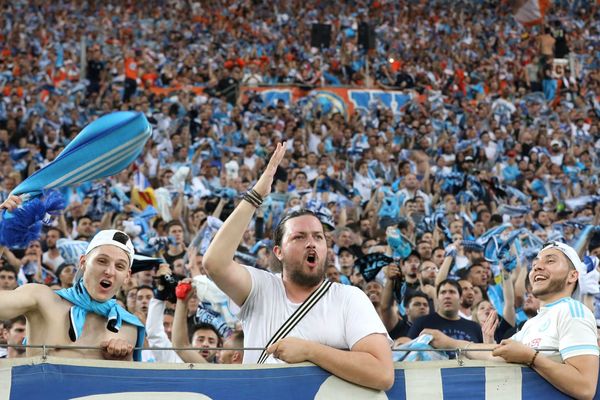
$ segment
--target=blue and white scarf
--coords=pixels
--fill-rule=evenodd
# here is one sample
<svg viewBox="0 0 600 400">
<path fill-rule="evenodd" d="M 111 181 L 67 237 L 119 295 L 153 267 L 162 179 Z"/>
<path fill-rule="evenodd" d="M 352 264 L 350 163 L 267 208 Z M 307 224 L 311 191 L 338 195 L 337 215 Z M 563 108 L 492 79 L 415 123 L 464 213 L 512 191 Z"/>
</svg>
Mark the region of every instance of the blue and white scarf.
<svg viewBox="0 0 600 400">
<path fill-rule="evenodd" d="M 73 304 L 69 312 L 70 321 L 69 336 L 74 343 L 81 335 L 88 312 L 92 312 L 108 319 L 107 329 L 114 333 L 118 333 L 124 322 L 136 326 L 138 334 L 136 345 L 136 349 L 133 354 L 134 361 L 141 361 L 141 350 L 138 349 L 143 346 L 145 334 L 145 328 L 138 318 L 121 307 L 114 298 L 104 302 L 99 302 L 92 299 L 84 285 L 83 280 L 79 280 L 73 287 L 55 291 L 56 294 Z"/>
<path fill-rule="evenodd" d="M 53 161 L 27 178 L 14 189 L 10 194 L 22 196 L 23 204 L 12 213 L 5 210 L 0 225 L 0 242 L 8 247 L 15 247 L 25 245 L 33 238 L 38 238 L 41 230 L 41 221 L 64 207 L 64 201 L 39 201 L 40 197 L 52 189 L 57 189 L 115 175 L 127 167 L 139 156 L 152 132 L 150 124 L 142 113 L 123 111 L 109 114 L 98 119 L 87 126 L 77 135 Z"/>
</svg>

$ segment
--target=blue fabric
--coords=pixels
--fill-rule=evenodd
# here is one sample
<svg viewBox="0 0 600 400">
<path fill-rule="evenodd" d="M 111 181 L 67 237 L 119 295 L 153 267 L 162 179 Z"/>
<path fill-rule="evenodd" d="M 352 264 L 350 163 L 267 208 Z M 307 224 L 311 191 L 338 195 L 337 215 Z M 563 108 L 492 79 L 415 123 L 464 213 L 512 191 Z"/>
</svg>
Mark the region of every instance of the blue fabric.
<svg viewBox="0 0 600 400">
<path fill-rule="evenodd" d="M 108 319 L 107 329 L 117 333 L 122 326 L 123 322 L 136 326 L 138 334 L 136 348 L 140 348 L 143 346 L 145 334 L 145 328 L 138 318 L 121 307 L 114 298 L 104 302 L 98 302 L 92 299 L 84 285 L 83 280 L 79 280 L 73 287 L 55 291 L 56 294 L 73 304 L 70 310 L 72 327 L 78 339 L 82 332 L 87 314 L 92 312 Z M 134 350 L 133 357 L 135 361 L 141 361 L 141 349 Z"/>
<path fill-rule="evenodd" d="M 125 111 L 108 114 L 87 125 L 52 162 L 34 173 L 18 185 L 10 194 L 23 196 L 24 203 L 20 208 L 27 208 L 28 223 L 25 227 L 9 212 L 5 210 L 0 228 L 5 232 L 12 230 L 12 234 L 0 236 L 0 242 L 8 247 L 20 246 L 33 238 L 39 237 L 40 223 L 50 209 L 43 203 L 33 201 L 46 191 L 114 175 L 126 168 L 140 155 L 146 142 L 151 137 L 152 129 L 143 113 Z M 58 211 L 54 207 L 50 211 Z"/>
</svg>

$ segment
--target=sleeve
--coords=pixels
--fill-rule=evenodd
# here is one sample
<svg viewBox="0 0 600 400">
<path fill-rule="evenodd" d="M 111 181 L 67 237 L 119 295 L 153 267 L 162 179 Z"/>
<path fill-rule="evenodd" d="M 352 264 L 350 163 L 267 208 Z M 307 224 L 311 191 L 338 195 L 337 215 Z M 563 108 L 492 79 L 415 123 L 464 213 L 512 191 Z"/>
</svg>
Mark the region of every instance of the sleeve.
<svg viewBox="0 0 600 400">
<path fill-rule="evenodd" d="M 410 328 L 407 335 L 409 338 L 414 339 L 419 336 L 419 335 L 423 329 L 422 322 L 424 317 L 426 316 L 424 316 L 417 319 Z"/>
<path fill-rule="evenodd" d="M 348 293 L 346 310 L 345 315 L 345 335 L 349 350 L 359 341 L 365 337 L 372 334 L 379 333 L 385 335 L 390 345 L 392 342 L 380 318 L 372 304 L 364 292 L 357 288 L 351 287 Z"/>
<path fill-rule="evenodd" d="M 163 324 L 163 316 L 165 308 L 165 302 L 152 297 L 149 304 L 147 320 L 146 321 L 146 330 L 149 346 L 166 347 L 170 347 L 172 345 L 166 334 Z"/>
<path fill-rule="evenodd" d="M 599 356 L 598 341 L 598 337 L 595 318 L 589 309 L 580 302 L 576 301 L 570 301 L 561 308 L 558 318 L 559 351 L 563 360 L 573 357 L 583 355 Z"/>
<path fill-rule="evenodd" d="M 269 286 L 273 286 L 274 284 L 273 280 L 276 279 L 275 276 L 268 272 L 244 265 L 247 271 L 250 273 L 252 285 L 251 290 L 246 300 L 239 310 L 238 317 L 241 320 L 245 320 L 252 315 L 255 308 L 260 305 L 265 293 L 273 293 L 269 290 Z"/>
</svg>

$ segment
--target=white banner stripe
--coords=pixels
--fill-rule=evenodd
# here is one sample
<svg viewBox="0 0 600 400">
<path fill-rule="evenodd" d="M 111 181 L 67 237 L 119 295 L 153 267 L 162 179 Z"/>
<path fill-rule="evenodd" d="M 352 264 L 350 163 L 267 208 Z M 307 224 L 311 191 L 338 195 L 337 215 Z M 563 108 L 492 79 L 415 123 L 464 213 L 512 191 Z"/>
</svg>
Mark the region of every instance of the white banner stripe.
<svg viewBox="0 0 600 400">
<path fill-rule="evenodd" d="M 522 384 L 522 376 L 520 367 L 511 369 L 507 368 L 499 368 L 489 367 L 485 369 L 485 386 L 486 400 L 521 400 L 522 396 L 522 392 L 521 388 Z"/>
<path fill-rule="evenodd" d="M 138 143 L 133 143 L 131 148 L 128 149 L 121 153 L 114 153 L 107 159 L 105 154 L 100 158 L 89 162 L 85 164 L 89 167 L 82 171 L 80 166 L 78 169 L 79 171 L 76 175 L 72 176 L 66 181 L 62 178 L 45 187 L 48 188 L 53 188 L 59 186 L 67 186 L 83 179 L 89 176 L 93 176 L 105 171 L 130 156 L 138 150 L 135 145 Z M 129 141 L 127 145 L 130 145 Z"/>
<path fill-rule="evenodd" d="M 433 369 L 416 369 L 414 370 L 408 369 L 404 371 L 405 377 L 406 400 L 443 400 L 443 391 L 441 369 L 437 368 Z"/>
<path fill-rule="evenodd" d="M 62 185 L 62 182 L 81 172 L 86 170 L 95 164 L 119 152 L 123 149 L 133 145 L 141 140 L 146 140 L 146 135 L 139 135 L 126 142 L 119 146 L 104 154 L 100 157 L 96 159 L 91 160 L 72 171 L 46 186 L 47 187 L 55 187 L 58 185 Z"/>
<path fill-rule="evenodd" d="M 12 365 L 8 365 L 0 368 L 0 400 L 10 400 L 11 385 L 12 377 Z"/>
<path fill-rule="evenodd" d="M 115 155 L 109 159 L 106 159 L 99 163 L 91 167 L 89 170 L 83 171 L 75 177 L 71 177 L 68 181 L 62 183 L 61 186 L 65 186 L 79 182 L 90 180 L 96 178 L 107 170 L 116 166 L 124 161 L 138 151 L 138 149 L 134 147 L 131 148 L 122 153 Z"/>
<path fill-rule="evenodd" d="M 89 168 L 79 171 L 75 176 L 71 176 L 68 180 L 60 183 L 61 186 L 65 186 L 79 181 L 86 180 L 87 176 L 97 174 L 95 171 L 103 167 L 104 167 L 100 172 L 104 171 L 117 164 L 139 150 L 138 144 L 147 140 L 143 137 L 138 137 L 131 141 L 127 142 L 128 148 L 122 149 L 123 150 L 114 154 L 112 150 L 108 153 L 104 154 L 100 157 L 85 164 L 89 166 Z M 106 154 L 110 154 L 109 158 Z"/>
</svg>

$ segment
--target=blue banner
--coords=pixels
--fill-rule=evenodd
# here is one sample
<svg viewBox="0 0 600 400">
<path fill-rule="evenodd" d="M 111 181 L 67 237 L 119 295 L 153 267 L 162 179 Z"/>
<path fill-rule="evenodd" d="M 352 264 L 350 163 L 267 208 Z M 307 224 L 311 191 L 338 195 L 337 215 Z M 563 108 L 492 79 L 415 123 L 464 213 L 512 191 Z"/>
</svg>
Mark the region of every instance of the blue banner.
<svg viewBox="0 0 600 400">
<path fill-rule="evenodd" d="M 178 365 L 58 359 L 51 357 L 46 362 L 39 358 L 2 361 L 0 371 L 0 400 L 44 399 L 49 400 L 84 399 L 143 400 L 164 399 L 253 399 L 258 400 L 281 399 L 405 399 L 409 400 L 458 399 L 508 399 L 513 400 L 568 399 L 532 370 L 513 365 L 484 363 L 465 361 L 464 366 L 458 366 L 456 361 L 396 363 L 394 387 L 385 393 L 367 389 L 348 383 L 313 365 L 289 366 L 234 366 L 178 364 Z"/>
</svg>

